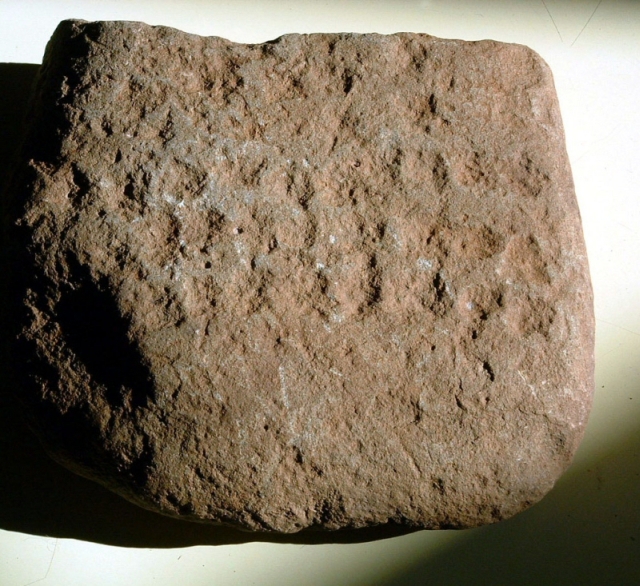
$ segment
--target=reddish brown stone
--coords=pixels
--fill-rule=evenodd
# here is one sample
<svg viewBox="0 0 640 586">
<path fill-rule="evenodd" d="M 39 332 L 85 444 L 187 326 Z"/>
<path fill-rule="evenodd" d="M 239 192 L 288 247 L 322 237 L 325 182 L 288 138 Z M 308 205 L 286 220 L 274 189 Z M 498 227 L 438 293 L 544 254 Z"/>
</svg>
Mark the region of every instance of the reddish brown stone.
<svg viewBox="0 0 640 586">
<path fill-rule="evenodd" d="M 338 34 L 289 35 L 265 44 L 243 45 L 138 23 L 61 23 L 49 45 L 36 92 L 33 126 L 13 192 L 24 201 L 15 238 L 27 242 L 32 273 L 24 298 L 27 309 L 22 336 L 35 360 L 30 390 L 23 396 L 39 433 L 56 459 L 147 507 L 171 515 L 288 533 L 315 525 L 330 529 L 395 522 L 422 528 L 467 527 L 503 519 L 541 499 L 568 465 L 584 430 L 593 389 L 593 308 L 585 249 L 552 76 L 546 64 L 526 46 L 445 40 L 419 34 L 376 35 Z"/>
</svg>

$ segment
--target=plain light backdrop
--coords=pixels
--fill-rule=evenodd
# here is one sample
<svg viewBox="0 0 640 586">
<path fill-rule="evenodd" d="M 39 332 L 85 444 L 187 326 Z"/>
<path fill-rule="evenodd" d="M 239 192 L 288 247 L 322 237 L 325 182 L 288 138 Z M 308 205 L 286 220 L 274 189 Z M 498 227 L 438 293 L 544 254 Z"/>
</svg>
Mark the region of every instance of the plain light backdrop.
<svg viewBox="0 0 640 586">
<path fill-rule="evenodd" d="M 529 45 L 543 56 L 554 73 L 587 244 L 595 294 L 597 323 L 595 403 L 585 439 L 571 468 L 543 502 L 511 520 L 489 527 L 464 531 L 421 532 L 390 539 L 360 543 L 322 544 L 251 542 L 251 537 L 230 537 L 141 516 L 91 486 L 49 463 L 13 416 L 3 418 L 0 431 L 0 533 L 0 586 L 146 585 L 247 585 L 540 584 L 613 585 L 640 584 L 640 179 L 640 2 L 629 0 L 452 1 L 438 0 L 267 0 L 257 1 L 181 0 L 0 0 L 0 63 L 40 64 L 47 40 L 60 20 L 67 18 L 141 20 L 204 35 L 219 35 L 238 42 L 262 42 L 290 32 L 425 32 L 436 36 L 474 40 L 486 38 Z M 36 69 L 0 65 L 0 156 L 9 158 L 17 138 L 16 114 L 22 112 L 28 83 Z"/>
</svg>

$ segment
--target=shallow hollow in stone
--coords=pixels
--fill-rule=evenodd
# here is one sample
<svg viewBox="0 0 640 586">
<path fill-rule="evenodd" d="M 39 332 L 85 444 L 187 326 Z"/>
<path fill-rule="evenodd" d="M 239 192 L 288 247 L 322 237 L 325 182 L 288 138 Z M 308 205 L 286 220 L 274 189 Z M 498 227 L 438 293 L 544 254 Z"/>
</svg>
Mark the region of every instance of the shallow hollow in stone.
<svg viewBox="0 0 640 586">
<path fill-rule="evenodd" d="M 490 42 L 451 41 L 420 34 L 290 34 L 268 43 L 245 45 L 132 22 L 62 22 L 48 46 L 32 106 L 32 124 L 12 186 L 17 258 L 30 272 L 24 283 L 22 340 L 29 351 L 31 383 L 21 397 L 42 440 L 57 460 L 147 508 L 191 519 L 232 524 L 246 529 L 291 532 L 314 526 L 329 529 L 398 523 L 417 528 L 468 527 L 507 518 L 542 498 L 567 466 L 584 431 L 593 389 L 593 309 L 587 261 L 556 96 L 549 67 L 528 47 Z"/>
</svg>

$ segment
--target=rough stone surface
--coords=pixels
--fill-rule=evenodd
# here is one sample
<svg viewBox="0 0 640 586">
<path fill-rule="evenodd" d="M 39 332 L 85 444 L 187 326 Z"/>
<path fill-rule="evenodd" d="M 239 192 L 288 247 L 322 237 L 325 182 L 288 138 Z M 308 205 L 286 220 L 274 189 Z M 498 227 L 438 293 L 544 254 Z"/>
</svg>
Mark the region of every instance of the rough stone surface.
<svg viewBox="0 0 640 586">
<path fill-rule="evenodd" d="M 13 186 L 14 244 L 29 251 L 16 256 L 24 281 L 22 341 L 30 358 L 30 385 L 20 394 L 38 433 L 56 459 L 146 507 L 186 518 L 233 524 L 247 529 L 292 532 L 312 526 L 333 529 L 395 522 L 418 528 L 467 527 L 504 519 L 541 499 L 568 465 L 585 428 L 593 387 L 593 308 L 585 248 L 551 73 L 545 63 L 526 46 L 445 40 L 419 34 L 375 35 L 339 34 L 289 35 L 265 44 L 245 45 L 137 23 L 62 22 L 48 46 L 32 108 L 33 124 Z"/>
</svg>

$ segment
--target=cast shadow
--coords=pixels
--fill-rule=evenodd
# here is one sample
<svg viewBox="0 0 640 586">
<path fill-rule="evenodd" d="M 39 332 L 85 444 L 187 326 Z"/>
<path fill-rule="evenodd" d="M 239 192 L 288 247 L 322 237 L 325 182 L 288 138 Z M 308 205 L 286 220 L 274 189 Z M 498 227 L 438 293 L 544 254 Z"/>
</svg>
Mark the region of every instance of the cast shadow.
<svg viewBox="0 0 640 586">
<path fill-rule="evenodd" d="M 606 455 L 579 467 L 572 467 L 554 489 L 539 504 L 509 520 L 490 526 L 463 532 L 460 538 L 434 555 L 425 548 L 423 559 L 418 559 L 405 569 L 377 582 L 377 586 L 411 586 L 427 584 L 466 586 L 524 585 L 547 586 L 567 585 L 572 586 L 628 586 L 640 584 L 640 426 L 611 449 Z"/>
<path fill-rule="evenodd" d="M 255 534 L 228 528 L 182 521 L 144 510 L 96 484 L 68 471 L 51 460 L 27 426 L 14 396 L 19 390 L 19 383 L 11 378 L 7 355 L 11 343 L 7 318 L 8 284 L 0 278 L 0 306 L 4 313 L 0 335 L 2 351 L 0 361 L 0 529 L 35 535 L 77 539 L 119 546 L 154 548 L 167 548 L 197 545 L 218 545 L 260 542 L 307 544 L 332 543 L 356 543 L 391 537 L 408 533 L 406 528 L 391 526 L 369 529 L 333 532 L 304 532 L 293 535 Z M 20 145 L 23 121 L 31 88 L 38 70 L 38 65 L 0 63 L 0 194 L 4 194 L 11 162 Z"/>
</svg>

